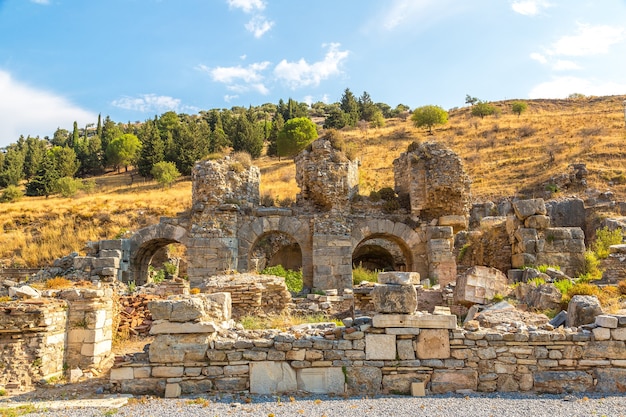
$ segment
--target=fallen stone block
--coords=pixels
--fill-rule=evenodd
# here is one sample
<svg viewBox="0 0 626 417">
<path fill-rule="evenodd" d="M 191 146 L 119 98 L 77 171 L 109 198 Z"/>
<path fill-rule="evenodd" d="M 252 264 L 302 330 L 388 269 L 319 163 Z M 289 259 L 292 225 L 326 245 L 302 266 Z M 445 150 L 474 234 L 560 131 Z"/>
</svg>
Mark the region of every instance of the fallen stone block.
<svg viewBox="0 0 626 417">
<path fill-rule="evenodd" d="M 457 278 L 457 283 L 455 288 L 454 297 L 456 302 L 464 304 L 486 304 L 489 300 L 493 299 L 496 294 L 505 295 L 510 291 L 509 289 L 506 275 L 496 268 L 481 266 L 474 266 L 467 270 Z"/>
<path fill-rule="evenodd" d="M 602 309 L 599 301 L 596 296 L 577 295 L 573 296 L 568 305 L 567 312 L 568 316 L 567 319 L 567 327 L 577 327 L 586 324 L 594 323 L 597 316 L 602 314 Z"/>
<path fill-rule="evenodd" d="M 406 272 L 392 271 L 390 272 L 382 272 L 378 273 L 378 283 L 383 284 L 396 284 L 403 285 L 420 284 L 420 274 L 416 272 Z"/>
<path fill-rule="evenodd" d="M 376 285 L 371 293 L 372 301 L 375 311 L 385 313 L 412 313 L 416 311 L 417 307 L 417 293 L 413 285 Z"/>
</svg>

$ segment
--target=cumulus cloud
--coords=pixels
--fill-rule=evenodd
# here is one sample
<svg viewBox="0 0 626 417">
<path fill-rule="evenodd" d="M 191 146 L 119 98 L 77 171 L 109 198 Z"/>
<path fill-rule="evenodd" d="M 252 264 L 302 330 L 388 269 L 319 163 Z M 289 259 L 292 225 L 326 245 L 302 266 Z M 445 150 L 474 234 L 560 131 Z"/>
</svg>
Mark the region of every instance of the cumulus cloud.
<svg viewBox="0 0 626 417">
<path fill-rule="evenodd" d="M 228 67 L 220 67 L 210 68 L 204 65 L 198 65 L 196 69 L 209 74 L 213 81 L 225 84 L 229 90 L 239 93 L 243 93 L 249 91 L 255 91 L 266 96 L 269 92 L 268 88 L 263 83 L 264 77 L 262 73 L 271 64 L 267 61 L 264 62 L 254 63 L 244 67 L 239 65 Z"/>
<path fill-rule="evenodd" d="M 114 106 L 122 109 L 143 112 L 155 112 L 178 111 L 181 109 L 181 100 L 167 96 L 159 96 L 155 94 L 146 94 L 136 97 L 125 96 L 110 103 Z"/>
<path fill-rule="evenodd" d="M 225 95 L 224 97 L 224 101 L 228 103 L 232 102 L 231 101 L 236 99 L 240 97 L 237 95 Z"/>
<path fill-rule="evenodd" d="M 315 86 L 319 85 L 321 81 L 333 76 L 341 73 L 340 67 L 343 62 L 348 57 L 349 52 L 340 50 L 340 44 L 336 43 L 328 44 L 328 50 L 323 60 L 317 62 L 309 63 L 302 59 L 296 62 L 289 62 L 283 59 L 274 69 L 274 76 L 278 79 L 285 82 L 292 88 L 304 87 L 312 85 Z"/>
<path fill-rule="evenodd" d="M 32 3 L 43 5 L 48 5 L 50 4 L 50 0 L 31 0 Z"/>
<path fill-rule="evenodd" d="M 613 27 L 605 25 L 591 26 L 593 25 L 578 23 L 578 32 L 574 35 L 564 36 L 553 43 L 549 51 L 552 55 L 577 56 L 585 56 L 603 54 L 608 53 L 611 46 L 625 40 L 626 32 L 623 27 Z"/>
<path fill-rule="evenodd" d="M 539 62 L 543 64 L 545 64 L 548 62 L 546 58 L 543 54 L 537 53 L 531 53 L 530 56 L 530 58 Z"/>
<path fill-rule="evenodd" d="M 51 92 L 40 90 L 13 79 L 10 73 L 0 70 L 0 113 L 2 117 L 2 123 L 0 123 L 0 146 L 5 146 L 17 140 L 20 135 L 29 136 L 51 136 L 58 127 L 64 127 L 72 126 L 73 122 L 77 121 L 79 125 L 96 122 L 97 114 L 81 108 L 63 97 Z"/>
<path fill-rule="evenodd" d="M 572 61 L 566 60 L 558 60 L 553 63 L 552 68 L 552 69 L 556 71 L 577 70 L 581 69 L 581 66 L 576 63 Z"/>
<path fill-rule="evenodd" d="M 542 98 L 565 98 L 574 93 L 578 93 L 586 95 L 604 96 L 607 95 L 624 94 L 626 91 L 626 84 L 611 82 L 601 81 L 569 76 L 563 77 L 556 77 L 549 81 L 541 83 L 532 88 L 529 94 L 529 98 L 533 99 Z"/>
<path fill-rule="evenodd" d="M 274 22 L 267 20 L 264 16 L 258 15 L 252 18 L 249 22 L 245 24 L 245 28 L 255 36 L 255 38 L 260 38 L 268 31 L 274 26 Z"/>
<path fill-rule="evenodd" d="M 520 0 L 518 1 L 513 1 L 511 4 L 511 8 L 517 13 L 528 16 L 534 16 L 539 14 L 546 8 L 550 7 L 550 5 L 547 1 L 541 0 Z"/>
<path fill-rule="evenodd" d="M 264 1 L 260 0 L 227 0 L 229 7 L 233 8 L 237 8 L 242 10 L 246 13 L 250 13 L 256 10 L 262 10 L 266 7 Z"/>
</svg>

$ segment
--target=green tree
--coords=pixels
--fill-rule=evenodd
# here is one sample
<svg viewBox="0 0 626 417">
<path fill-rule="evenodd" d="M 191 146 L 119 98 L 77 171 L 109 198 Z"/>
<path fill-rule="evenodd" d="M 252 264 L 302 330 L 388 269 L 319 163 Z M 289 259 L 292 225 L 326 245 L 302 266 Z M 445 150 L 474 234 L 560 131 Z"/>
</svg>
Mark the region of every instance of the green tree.
<svg viewBox="0 0 626 417">
<path fill-rule="evenodd" d="M 277 146 L 279 134 L 282 130 L 284 126 L 284 120 L 282 114 L 277 111 L 274 116 L 268 140 L 269 144 L 267 150 L 267 156 L 278 156 L 278 146 Z"/>
<path fill-rule="evenodd" d="M 46 153 L 35 176 L 30 179 L 26 185 L 26 195 L 31 196 L 43 196 L 47 197 L 56 191 L 56 186 L 59 176 L 52 151 Z"/>
<path fill-rule="evenodd" d="M 478 102 L 479 102 L 479 99 L 477 97 L 473 97 L 468 94 L 467 94 L 465 99 L 465 103 L 467 104 L 471 104 L 469 105 L 472 106 Z"/>
<path fill-rule="evenodd" d="M 157 163 L 152 167 L 151 174 L 159 184 L 160 184 L 164 187 L 166 186 L 171 187 L 172 183 L 176 181 L 176 179 L 180 177 L 180 173 L 177 169 L 175 163 L 162 161 Z"/>
<path fill-rule="evenodd" d="M 80 163 L 77 158 L 76 152 L 72 148 L 56 146 L 49 150 L 48 155 L 53 163 L 52 167 L 56 172 L 56 178 L 65 177 L 73 177 L 80 167 Z"/>
<path fill-rule="evenodd" d="M 151 176 L 151 170 L 155 164 L 164 161 L 165 144 L 162 138 L 154 120 L 148 120 L 139 128 L 138 137 L 142 144 L 139 158 L 137 164 L 139 174 L 145 177 Z"/>
<path fill-rule="evenodd" d="M 69 131 L 65 129 L 57 128 L 53 135 L 53 139 L 51 140 L 51 144 L 54 146 L 64 146 L 67 144 L 69 137 Z"/>
<path fill-rule="evenodd" d="M 359 109 L 359 104 L 354 95 L 348 88 L 346 88 L 341 98 L 340 103 L 340 107 L 342 111 L 346 114 L 346 121 L 348 126 L 354 127 L 357 123 L 360 118 Z"/>
<path fill-rule="evenodd" d="M 221 114 L 217 112 L 217 117 L 215 123 L 211 128 L 209 147 L 209 152 L 221 152 L 225 148 L 230 145 L 230 143 L 227 137 L 223 127 Z"/>
<path fill-rule="evenodd" d="M 483 101 L 479 101 L 472 106 L 471 113 L 473 116 L 477 116 L 481 117 L 481 119 L 488 115 L 492 115 L 496 113 L 496 108 L 491 104 Z"/>
<path fill-rule="evenodd" d="M 70 141 L 69 140 L 68 145 L 70 148 L 74 148 L 77 144 L 79 139 L 79 134 L 78 125 L 76 121 L 74 121 L 73 126 L 73 130 Z"/>
<path fill-rule="evenodd" d="M 24 152 L 22 152 L 16 144 L 12 144 L 7 149 L 4 155 L 4 162 L 1 170 L 0 171 L 0 186 L 5 187 L 9 185 L 13 185 L 17 186 L 24 177 Z"/>
<path fill-rule="evenodd" d="M 252 122 L 248 113 L 244 113 L 239 116 L 237 120 L 233 137 L 233 151 L 244 151 L 249 153 L 252 158 L 258 158 L 261 154 L 263 146 L 263 140 L 262 133 L 259 128 L 258 125 Z"/>
<path fill-rule="evenodd" d="M 411 119 L 416 127 L 427 127 L 429 133 L 432 133 L 432 127 L 436 125 L 442 125 L 448 122 L 448 113 L 444 109 L 439 106 L 433 105 L 427 105 L 414 109 Z"/>
<path fill-rule="evenodd" d="M 310 143 L 317 138 L 317 130 L 315 124 L 308 118 L 304 117 L 300 117 L 286 121 L 283 128 L 278 134 L 277 145 L 278 155 L 283 156 L 287 156 L 294 155 L 302 150 Z"/>
<path fill-rule="evenodd" d="M 345 112 L 336 104 L 328 106 L 328 114 L 324 121 L 323 125 L 324 129 L 341 129 L 347 125 L 348 125 L 348 118 Z"/>
<path fill-rule="evenodd" d="M 512 103 L 512 111 L 520 117 L 521 114 L 525 111 L 526 111 L 528 106 L 526 102 L 521 101 L 517 101 Z"/>
<path fill-rule="evenodd" d="M 41 140 L 37 138 L 33 138 L 29 136 L 26 140 L 26 150 L 24 158 L 24 170 L 25 178 L 28 179 L 35 175 L 47 151 L 47 143 L 45 140 Z"/>
<path fill-rule="evenodd" d="M 107 147 L 106 152 L 107 159 L 116 169 L 118 172 L 122 164 L 127 172 L 128 166 L 135 163 L 139 154 L 142 145 L 136 135 L 126 133 L 114 139 Z"/>
<path fill-rule="evenodd" d="M 110 143 L 116 138 L 122 135 L 123 133 L 119 126 L 111 120 L 109 116 L 106 116 L 104 123 L 102 127 L 101 144 L 104 159 L 103 162 L 103 166 L 106 167 L 113 165 L 107 159 L 106 151 Z"/>
</svg>

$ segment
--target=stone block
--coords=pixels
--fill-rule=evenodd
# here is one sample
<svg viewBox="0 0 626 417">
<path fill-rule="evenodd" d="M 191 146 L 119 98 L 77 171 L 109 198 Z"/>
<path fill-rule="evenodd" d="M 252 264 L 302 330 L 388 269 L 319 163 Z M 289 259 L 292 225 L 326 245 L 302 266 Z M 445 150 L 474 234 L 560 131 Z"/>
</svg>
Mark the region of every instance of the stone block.
<svg viewBox="0 0 626 417">
<path fill-rule="evenodd" d="M 597 368 L 595 372 L 597 383 L 595 390 L 599 392 L 610 393 L 626 393 L 626 369 L 601 368 Z"/>
<path fill-rule="evenodd" d="M 170 383 L 166 384 L 164 397 L 167 398 L 179 398 L 182 392 L 181 387 L 179 383 Z"/>
<path fill-rule="evenodd" d="M 421 332 L 419 328 L 385 328 L 385 332 L 386 334 L 397 335 L 417 335 Z"/>
<path fill-rule="evenodd" d="M 120 259 L 116 257 L 101 257 L 97 258 L 94 258 L 93 262 L 93 266 L 95 269 L 102 268 L 119 268 L 120 266 Z"/>
<path fill-rule="evenodd" d="M 345 391 L 345 381 L 346 377 L 340 367 L 325 367 L 323 368 L 312 368 L 298 369 L 296 373 L 297 377 L 297 387 L 298 391 L 320 394 L 343 394 Z"/>
<path fill-rule="evenodd" d="M 398 359 L 403 360 L 413 360 L 416 358 L 412 339 L 402 339 L 397 341 L 397 349 Z"/>
<path fill-rule="evenodd" d="M 626 345 L 624 341 L 592 341 L 583 346 L 583 359 L 626 359 Z"/>
<path fill-rule="evenodd" d="M 593 377 L 589 374 L 583 371 L 544 371 L 533 373 L 533 382 L 534 390 L 539 393 L 545 393 L 558 394 L 572 392 L 587 392 L 593 390 Z"/>
<path fill-rule="evenodd" d="M 594 340 L 598 341 L 602 341 L 609 340 L 611 337 L 611 330 L 608 328 L 601 327 L 597 327 L 597 328 L 592 329 L 593 337 L 594 335 Z"/>
<path fill-rule="evenodd" d="M 541 197 L 536 199 L 518 200 L 513 202 L 513 208 L 516 215 L 522 221 L 531 216 L 537 214 L 541 215 L 545 215 L 547 212 L 546 206 L 544 201 Z"/>
<path fill-rule="evenodd" d="M 623 327 L 615 329 L 611 329 L 611 338 L 617 341 L 626 341 L 626 327 Z"/>
<path fill-rule="evenodd" d="M 378 283 L 383 284 L 397 284 L 401 285 L 420 284 L 420 274 L 416 272 L 406 272 L 392 271 L 390 272 L 382 272 L 378 273 Z"/>
<path fill-rule="evenodd" d="M 407 328 L 430 329 L 455 329 L 457 324 L 457 319 L 456 315 L 435 315 L 427 314 L 419 315 L 397 314 L 375 314 L 372 319 L 372 326 L 378 328 Z"/>
<path fill-rule="evenodd" d="M 104 355 L 106 355 L 111 352 L 111 340 L 106 340 L 96 343 L 86 343 L 82 345 L 81 350 L 81 355 L 90 357 L 94 357 Z"/>
<path fill-rule="evenodd" d="M 357 395 L 361 396 L 366 395 L 376 395 L 380 393 L 382 385 L 382 371 L 380 368 L 369 366 L 362 366 L 354 367 L 350 366 L 346 367 L 347 395 Z"/>
<path fill-rule="evenodd" d="M 120 380 L 133 379 L 134 377 L 133 367 L 123 367 L 121 368 L 112 368 L 110 372 L 110 379 L 115 381 L 116 380 Z"/>
<path fill-rule="evenodd" d="M 468 226 L 468 219 L 466 216 L 456 215 L 446 215 L 440 217 L 438 222 L 439 226 L 451 226 L 455 233 L 461 230 L 465 230 Z"/>
<path fill-rule="evenodd" d="M 467 270 L 457 278 L 457 282 L 454 293 L 455 301 L 464 304 L 485 304 L 497 294 L 506 295 L 509 291 L 508 283 L 506 275 L 496 268 L 481 266 L 474 266 Z"/>
<path fill-rule="evenodd" d="M 268 362 L 259 362 L 251 363 L 249 368 L 250 376 L 250 393 L 255 394 L 260 394 L 269 395 L 279 393 L 296 391 L 298 387 L 296 372 L 288 363 L 267 361 Z"/>
<path fill-rule="evenodd" d="M 573 296 L 568 305 L 567 312 L 567 327 L 577 327 L 586 324 L 594 323 L 597 316 L 602 314 L 602 308 L 596 296 L 576 295 Z"/>
<path fill-rule="evenodd" d="M 417 308 L 417 293 L 413 285 L 376 285 L 370 294 L 372 298 L 372 302 L 374 306 L 374 311 L 385 313 L 413 313 Z"/>
<path fill-rule="evenodd" d="M 434 239 L 441 239 L 445 240 L 453 238 L 454 232 L 452 225 L 441 225 L 439 226 L 431 226 L 426 229 L 426 240 L 430 241 Z M 457 217 L 465 219 L 463 216 L 453 216 Z M 451 219 L 452 215 L 447 217 Z"/>
<path fill-rule="evenodd" d="M 225 378 L 216 379 L 214 382 L 215 389 L 218 391 L 229 392 L 235 392 L 242 391 L 247 389 L 248 381 L 248 377 L 223 377 Z"/>
<path fill-rule="evenodd" d="M 182 395 L 195 394 L 205 393 L 210 392 L 213 388 L 213 381 L 206 379 L 199 380 L 185 380 L 180 382 L 181 392 L 182 390 Z"/>
<path fill-rule="evenodd" d="M 149 378 L 151 375 L 151 367 L 147 366 L 143 367 L 136 367 L 132 368 L 133 370 L 133 374 L 134 378 Z"/>
<path fill-rule="evenodd" d="M 197 362 L 204 361 L 207 350 L 212 338 L 212 334 L 188 334 L 174 335 L 162 334 L 156 336 L 149 349 L 149 358 L 151 363 L 168 363 L 191 362 Z"/>
<path fill-rule="evenodd" d="M 378 334 L 366 334 L 365 338 L 366 346 L 365 348 L 366 360 L 392 360 L 396 359 L 396 335 Z"/>
<path fill-rule="evenodd" d="M 418 359 L 445 359 L 450 358 L 450 344 L 448 330 L 444 329 L 423 329 L 417 337 L 415 349 Z"/>
<path fill-rule="evenodd" d="M 412 382 L 411 385 L 411 396 L 417 397 L 421 397 L 425 396 L 425 382 Z"/>
<path fill-rule="evenodd" d="M 154 321 L 150 329 L 150 335 L 167 334 L 189 334 L 212 333 L 217 332 L 217 327 L 215 323 L 211 322 L 174 322 L 162 320 Z"/>
<path fill-rule="evenodd" d="M 550 227 L 550 217 L 543 215 L 531 215 L 524 220 L 524 224 L 526 228 L 532 228 L 541 230 Z"/>
<path fill-rule="evenodd" d="M 614 316 L 606 315 L 598 315 L 595 319 L 595 324 L 598 326 L 611 329 L 614 329 L 618 327 L 618 318 Z"/>
<path fill-rule="evenodd" d="M 431 377 L 431 392 L 437 394 L 450 392 L 454 392 L 460 390 L 476 390 L 478 386 L 478 372 L 474 370 L 434 370 L 434 371 Z"/>
<path fill-rule="evenodd" d="M 184 373 L 184 366 L 156 366 L 152 368 L 152 377 L 159 378 L 171 378 L 182 377 Z"/>
</svg>

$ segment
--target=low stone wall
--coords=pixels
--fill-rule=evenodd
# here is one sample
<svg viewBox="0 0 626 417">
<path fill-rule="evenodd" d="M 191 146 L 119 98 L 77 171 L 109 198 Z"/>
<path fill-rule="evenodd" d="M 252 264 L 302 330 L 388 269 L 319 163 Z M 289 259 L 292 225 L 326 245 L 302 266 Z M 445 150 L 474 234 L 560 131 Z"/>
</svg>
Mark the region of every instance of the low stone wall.
<svg viewBox="0 0 626 417">
<path fill-rule="evenodd" d="M 67 305 L 64 301 L 52 300 L 30 300 L 19 302 L 8 302 L 0 303 L 0 388 L 15 390 L 25 390 L 39 381 L 61 376 L 63 372 L 66 323 L 67 315 Z"/>
<path fill-rule="evenodd" d="M 230 293 L 232 301 L 232 314 L 234 318 L 259 315 L 264 316 L 270 314 L 280 314 L 290 307 L 292 300 L 283 278 L 270 275 L 243 274 L 213 276 L 203 281 L 199 286 L 200 292 L 211 294 L 222 292 Z"/>
<path fill-rule="evenodd" d="M 148 355 L 140 354 L 133 360 L 122 363 L 110 371 L 113 390 L 141 395 L 154 394 L 168 397 L 209 392 L 247 392 L 255 394 L 277 394 L 299 391 L 303 392 L 360 395 L 387 393 L 423 395 L 469 390 L 482 392 L 533 391 L 541 393 L 580 392 L 626 392 L 626 316 L 598 316 L 594 330 L 533 330 L 512 326 L 495 329 L 478 328 L 473 331 L 457 328 L 456 315 L 416 314 L 376 314 L 369 320 L 356 320 L 352 327 L 315 329 L 313 325 L 300 326 L 289 333 L 276 331 L 254 332 L 220 332 L 206 324 L 196 334 L 184 331 L 184 325 L 171 327 L 173 333 L 159 335 L 160 340 L 157 346 L 151 345 Z"/>
</svg>

